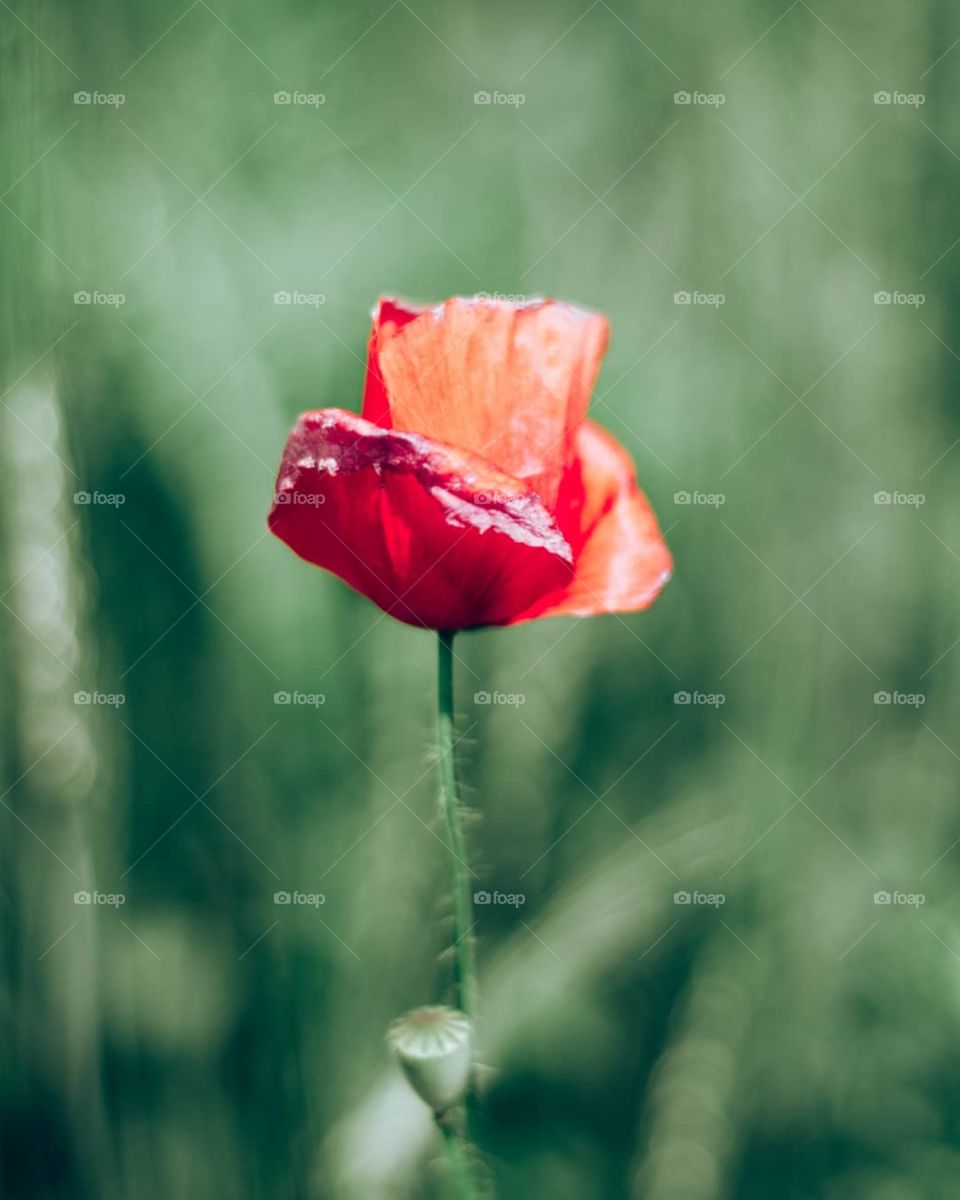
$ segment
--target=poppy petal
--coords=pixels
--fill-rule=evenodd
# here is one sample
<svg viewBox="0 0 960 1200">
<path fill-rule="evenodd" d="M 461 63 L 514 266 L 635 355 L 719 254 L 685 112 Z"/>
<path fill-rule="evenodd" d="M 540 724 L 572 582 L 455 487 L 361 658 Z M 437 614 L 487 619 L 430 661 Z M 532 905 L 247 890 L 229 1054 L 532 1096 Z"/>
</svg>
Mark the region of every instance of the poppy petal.
<svg viewBox="0 0 960 1200">
<path fill-rule="evenodd" d="M 383 299 L 373 325 L 363 416 L 379 424 L 422 433 L 480 455 L 510 475 L 533 486 L 549 507 L 555 502 L 565 468 L 570 464 L 572 434 L 584 415 L 609 335 L 605 317 L 553 300 L 517 305 L 496 301 L 456 297 L 435 308 L 419 309 Z"/>
<path fill-rule="evenodd" d="M 368 357 L 364 388 L 362 411 L 363 418 L 385 427 L 391 427 L 390 407 L 385 384 L 380 370 L 379 349 L 381 342 L 385 342 L 396 332 L 416 317 L 429 310 L 427 306 L 413 305 L 383 297 L 373 313 L 373 324 L 368 344 Z"/>
<path fill-rule="evenodd" d="M 575 438 L 576 462 L 565 489 L 566 519 L 562 511 L 559 519 L 576 551 L 575 576 L 515 619 L 520 620 L 549 616 L 584 616 L 608 612 L 628 612 L 648 608 L 671 575 L 672 561 L 651 506 L 642 492 L 637 488 L 631 458 L 615 439 L 595 423 L 584 420 Z"/>
<path fill-rule="evenodd" d="M 305 413 L 295 427 L 284 450 L 269 528 L 304 559 L 332 571 L 391 615 L 410 624 L 445 630 L 511 622 L 514 615 L 573 576 L 572 551 L 553 516 L 534 491 L 472 454 L 415 433 L 385 429 L 344 410 L 328 409 Z"/>
</svg>

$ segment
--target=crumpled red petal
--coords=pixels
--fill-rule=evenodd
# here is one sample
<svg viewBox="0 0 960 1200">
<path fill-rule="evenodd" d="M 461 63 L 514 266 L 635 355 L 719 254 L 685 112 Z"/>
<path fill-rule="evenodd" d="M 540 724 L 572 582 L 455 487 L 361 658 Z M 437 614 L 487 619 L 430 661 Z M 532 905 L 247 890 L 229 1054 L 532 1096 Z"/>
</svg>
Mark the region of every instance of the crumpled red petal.
<svg viewBox="0 0 960 1200">
<path fill-rule="evenodd" d="M 426 628 L 453 629 L 509 623 L 547 591 L 561 588 L 572 575 L 572 550 L 550 511 L 532 489 L 468 452 L 419 434 L 383 428 L 346 411 L 327 408 L 302 415 L 287 442 L 269 520 L 270 529 L 304 559 L 332 571 L 397 619 Z"/>
<path fill-rule="evenodd" d="M 671 576 L 672 560 L 649 502 L 636 485 L 633 463 L 623 447 L 600 426 L 585 420 L 575 435 L 576 462 L 565 483 L 558 507 L 557 518 L 575 552 L 575 571 L 572 579 L 539 598 L 529 609 L 516 615 L 515 621 L 551 616 L 569 616 L 634 611 L 647 608 Z"/>
<path fill-rule="evenodd" d="M 456 297 L 435 308 L 419 308 L 383 299 L 374 318 L 362 415 L 371 421 L 392 428 L 417 431 L 480 455 L 506 473 L 533 486 L 549 508 L 556 500 L 562 478 L 572 456 L 571 438 L 585 412 L 608 338 L 608 323 L 604 316 L 554 301 L 537 301 L 521 305 L 489 300 Z"/>
</svg>

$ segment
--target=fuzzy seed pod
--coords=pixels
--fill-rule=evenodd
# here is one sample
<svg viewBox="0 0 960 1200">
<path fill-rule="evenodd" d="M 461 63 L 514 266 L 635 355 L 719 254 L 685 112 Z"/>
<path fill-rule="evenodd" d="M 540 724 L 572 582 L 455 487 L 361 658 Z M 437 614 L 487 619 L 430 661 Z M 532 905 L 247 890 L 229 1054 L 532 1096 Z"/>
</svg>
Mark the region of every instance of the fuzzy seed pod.
<svg viewBox="0 0 960 1200">
<path fill-rule="evenodd" d="M 427 1006 L 413 1010 L 394 1022 L 388 1031 L 387 1042 L 397 1058 L 411 1086 L 435 1112 L 441 1113 L 461 1102 L 467 1089 L 471 1068 L 472 1026 L 465 1014 L 456 1009 L 440 1006 Z"/>
</svg>

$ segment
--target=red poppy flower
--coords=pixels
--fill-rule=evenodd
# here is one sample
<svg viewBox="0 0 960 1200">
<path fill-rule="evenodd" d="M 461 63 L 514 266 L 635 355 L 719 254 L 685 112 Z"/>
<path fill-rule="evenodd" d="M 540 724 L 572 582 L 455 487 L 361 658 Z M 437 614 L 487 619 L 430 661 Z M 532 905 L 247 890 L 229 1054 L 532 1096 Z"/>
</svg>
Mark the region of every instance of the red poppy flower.
<svg viewBox="0 0 960 1200">
<path fill-rule="evenodd" d="M 381 299 L 371 334 L 362 416 L 335 408 L 303 413 L 285 445 L 269 528 L 303 558 L 333 572 L 396 618 L 417 626 L 445 630 L 514 623 L 539 617 L 630 611 L 648 607 L 670 575 L 671 559 L 650 506 L 635 484 L 632 463 L 621 445 L 584 416 L 609 333 L 606 318 L 553 300 L 522 305 L 455 297 L 432 309 Z"/>
</svg>

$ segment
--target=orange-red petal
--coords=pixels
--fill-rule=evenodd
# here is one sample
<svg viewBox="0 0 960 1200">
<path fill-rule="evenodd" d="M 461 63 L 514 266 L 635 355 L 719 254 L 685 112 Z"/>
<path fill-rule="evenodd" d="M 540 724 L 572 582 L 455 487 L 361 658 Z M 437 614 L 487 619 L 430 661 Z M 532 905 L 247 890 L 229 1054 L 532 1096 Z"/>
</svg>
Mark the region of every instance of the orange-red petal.
<svg viewBox="0 0 960 1200">
<path fill-rule="evenodd" d="M 547 507 L 553 506 L 572 455 L 571 439 L 585 412 L 608 338 L 608 324 L 604 316 L 551 300 L 518 305 L 496 301 L 456 297 L 435 308 L 422 309 L 383 299 L 374 319 L 362 415 L 380 425 L 421 433 L 483 457 L 506 473 L 534 487 Z"/>
<path fill-rule="evenodd" d="M 573 576 L 533 603 L 529 609 L 516 616 L 517 621 L 549 616 L 580 616 L 641 610 L 649 606 L 670 577 L 672 560 L 649 502 L 636 485 L 633 464 L 628 454 L 612 436 L 591 421 L 584 421 L 575 438 L 576 460 L 563 489 L 557 517 L 574 549 L 575 565 Z"/>
</svg>

